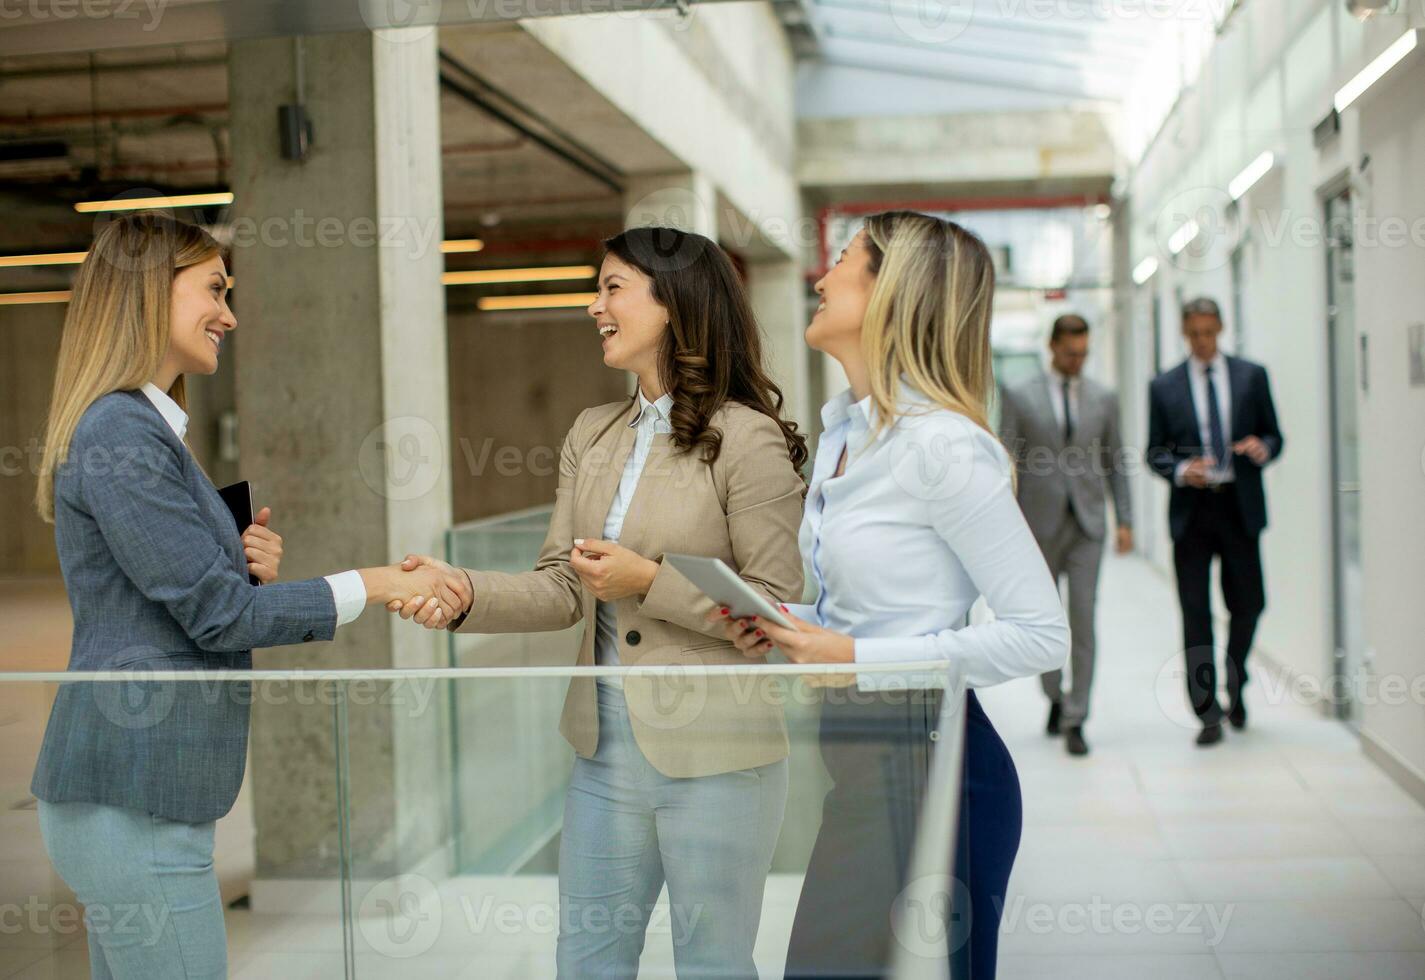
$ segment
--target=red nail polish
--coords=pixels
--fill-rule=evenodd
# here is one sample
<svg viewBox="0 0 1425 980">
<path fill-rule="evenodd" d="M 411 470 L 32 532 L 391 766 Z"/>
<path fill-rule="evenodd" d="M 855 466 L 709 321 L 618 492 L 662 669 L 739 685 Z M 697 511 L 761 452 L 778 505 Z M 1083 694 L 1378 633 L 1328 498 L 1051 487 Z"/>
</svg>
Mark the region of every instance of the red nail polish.
<svg viewBox="0 0 1425 980">
<path fill-rule="evenodd" d="M 723 606 L 720 610 L 720 614 L 725 616 L 729 614 L 729 608 Z"/>
<path fill-rule="evenodd" d="M 756 632 L 757 637 L 761 637 L 765 635 L 764 631 L 760 629 L 759 628 Z"/>
</svg>

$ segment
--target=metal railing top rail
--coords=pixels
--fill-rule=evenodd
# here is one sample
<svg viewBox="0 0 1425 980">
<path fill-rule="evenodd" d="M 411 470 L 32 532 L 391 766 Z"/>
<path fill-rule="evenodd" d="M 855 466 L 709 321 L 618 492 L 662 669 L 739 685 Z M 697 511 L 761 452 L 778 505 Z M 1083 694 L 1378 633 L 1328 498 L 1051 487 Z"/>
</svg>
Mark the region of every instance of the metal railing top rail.
<svg viewBox="0 0 1425 980">
<path fill-rule="evenodd" d="M 510 511 L 482 518 L 478 518 L 452 525 L 445 533 L 452 534 L 467 531 L 502 530 L 504 526 L 541 517 L 549 517 L 552 513 L 552 505 L 544 504 L 518 510 Z M 519 530 L 529 530 L 526 526 Z"/>
<path fill-rule="evenodd" d="M 188 681 L 291 680 L 333 681 L 383 679 L 443 679 L 544 677 L 548 678 L 656 676 L 833 675 L 916 675 L 917 680 L 929 676 L 945 677 L 947 684 L 954 684 L 955 665 L 943 660 L 894 663 L 858 664 L 665 664 L 598 666 L 508 666 L 440 668 L 342 669 L 166 670 L 50 671 L 0 671 L 0 683 L 159 680 Z M 924 684 L 909 684 L 905 687 L 918 687 Z"/>
</svg>

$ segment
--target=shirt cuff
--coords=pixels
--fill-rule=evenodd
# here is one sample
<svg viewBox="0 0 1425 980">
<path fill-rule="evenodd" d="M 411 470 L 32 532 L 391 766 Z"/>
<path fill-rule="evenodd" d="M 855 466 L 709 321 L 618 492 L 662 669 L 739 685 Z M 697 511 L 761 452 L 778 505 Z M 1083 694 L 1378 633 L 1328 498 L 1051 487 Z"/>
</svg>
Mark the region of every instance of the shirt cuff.
<svg viewBox="0 0 1425 980">
<path fill-rule="evenodd" d="M 791 614 L 799 619 L 812 624 L 820 625 L 815 604 L 805 604 L 783 603 Z"/>
<path fill-rule="evenodd" d="M 894 638 L 856 638 L 853 643 L 853 660 L 858 663 L 882 663 L 911 662 L 938 658 L 937 654 L 927 648 L 926 637 L 896 637 Z"/>
<path fill-rule="evenodd" d="M 1188 460 L 1181 460 L 1176 465 L 1173 476 L 1173 481 L 1176 486 L 1181 487 L 1186 486 L 1183 474 L 1190 461 Z"/>
<path fill-rule="evenodd" d="M 357 619 L 365 608 L 368 598 L 364 583 L 359 572 L 354 569 L 340 573 L 326 576 L 325 579 L 332 591 L 336 609 L 336 626 L 340 627 Z"/>
</svg>

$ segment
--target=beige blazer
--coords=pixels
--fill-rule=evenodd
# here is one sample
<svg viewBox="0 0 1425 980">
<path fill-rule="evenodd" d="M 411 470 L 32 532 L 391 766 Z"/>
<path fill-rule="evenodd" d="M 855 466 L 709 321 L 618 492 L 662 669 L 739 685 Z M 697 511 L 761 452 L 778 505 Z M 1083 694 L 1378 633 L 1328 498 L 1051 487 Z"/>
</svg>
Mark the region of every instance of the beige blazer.
<svg viewBox="0 0 1425 980">
<path fill-rule="evenodd" d="M 625 519 L 619 544 L 657 562 L 666 553 L 687 553 L 720 558 L 772 601 L 799 602 L 804 581 L 797 539 L 805 487 L 790 461 L 781 430 L 772 419 L 739 403 L 726 403 L 709 420 L 723 435 L 720 457 L 709 467 L 697 451 L 678 453 L 667 434 L 656 435 Z M 584 588 L 569 562 L 573 538 L 599 538 L 634 442 L 637 399 L 585 409 L 566 436 L 561 453 L 559 479 L 549 531 L 533 571 L 515 574 L 468 570 L 474 587 L 474 604 L 457 631 L 486 633 L 558 630 L 586 622 L 576 664 L 595 665 L 595 596 Z M 669 777 L 695 777 L 762 766 L 787 757 L 788 744 L 776 677 L 686 675 L 671 669 L 667 675 L 626 677 L 624 691 L 635 739 L 651 765 Z M 647 595 L 616 600 L 619 658 L 623 665 L 746 664 L 750 662 L 705 619 L 714 604 L 672 567 L 663 565 Z M 593 678 L 574 678 L 567 693 L 560 730 L 581 757 L 592 757 L 598 745 L 597 694 Z"/>
</svg>

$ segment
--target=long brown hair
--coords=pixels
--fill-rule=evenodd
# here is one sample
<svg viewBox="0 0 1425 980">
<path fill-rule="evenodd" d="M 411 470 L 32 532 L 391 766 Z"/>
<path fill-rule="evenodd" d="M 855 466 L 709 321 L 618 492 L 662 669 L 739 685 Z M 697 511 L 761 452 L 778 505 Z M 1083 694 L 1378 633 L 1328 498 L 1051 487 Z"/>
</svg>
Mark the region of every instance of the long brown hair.
<svg viewBox="0 0 1425 980">
<path fill-rule="evenodd" d="M 800 471 L 808 457 L 805 437 L 798 433 L 796 423 L 781 418 L 784 396 L 765 370 L 761 334 L 744 286 L 727 254 L 712 241 L 702 235 L 664 227 L 642 227 L 627 230 L 604 241 L 606 251 L 650 277 L 653 298 L 668 311 L 669 328 L 659 355 L 659 380 L 673 399 L 671 440 L 677 449 L 686 452 L 700 446 L 703 460 L 711 465 L 721 452 L 722 432 L 709 424 L 711 416 L 725 401 L 737 401 L 773 419 L 782 430 L 792 465 Z"/>
<path fill-rule="evenodd" d="M 990 433 L 988 402 L 994 386 L 990 332 L 996 272 L 989 251 L 979 238 L 955 222 L 911 211 L 887 211 L 869 216 L 864 223 L 871 272 L 876 278 L 863 323 L 862 347 L 870 372 L 870 385 L 878 429 L 897 418 L 897 390 L 902 378 L 938 406 L 959 412 Z"/>
<path fill-rule="evenodd" d="M 96 400 L 112 392 L 138 389 L 155 377 L 169 349 L 172 280 L 178 271 L 201 262 L 220 252 L 219 244 L 203 229 L 154 212 L 136 212 L 113 218 L 100 231 L 76 275 L 62 333 L 35 502 L 42 519 L 54 520 L 54 474 L 66 459 L 73 435 L 84 413 Z M 167 394 L 186 409 L 185 381 L 180 373 Z"/>
</svg>

